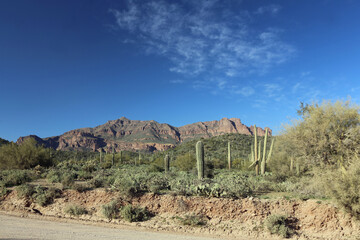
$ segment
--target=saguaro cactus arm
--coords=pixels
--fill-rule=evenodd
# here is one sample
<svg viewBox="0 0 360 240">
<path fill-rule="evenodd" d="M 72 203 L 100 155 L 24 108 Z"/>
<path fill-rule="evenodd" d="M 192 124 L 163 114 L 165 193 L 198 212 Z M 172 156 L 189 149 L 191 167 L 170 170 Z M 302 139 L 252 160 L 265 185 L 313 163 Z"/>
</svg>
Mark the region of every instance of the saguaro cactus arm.
<svg viewBox="0 0 360 240">
<path fill-rule="evenodd" d="M 264 175 L 266 170 L 266 152 L 267 142 L 268 128 L 266 128 L 264 142 L 263 155 L 261 165 L 261 174 Z"/>
</svg>

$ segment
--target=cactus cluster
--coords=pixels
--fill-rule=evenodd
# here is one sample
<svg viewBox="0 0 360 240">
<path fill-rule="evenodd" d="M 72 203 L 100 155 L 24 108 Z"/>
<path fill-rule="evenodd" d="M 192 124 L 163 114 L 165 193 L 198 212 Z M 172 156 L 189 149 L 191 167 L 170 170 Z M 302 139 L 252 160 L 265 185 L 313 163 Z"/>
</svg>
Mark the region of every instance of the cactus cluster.
<svg viewBox="0 0 360 240">
<path fill-rule="evenodd" d="M 273 147 L 274 143 L 274 139 L 272 139 L 270 150 L 267 156 L 266 157 L 267 148 L 268 128 L 266 129 L 265 134 L 262 159 L 261 158 L 261 149 L 262 141 L 259 142 L 259 147 L 257 144 L 257 128 L 255 124 L 254 127 L 254 147 L 251 152 L 253 157 L 252 156 L 253 163 L 248 167 L 251 167 L 255 165 L 255 171 L 256 175 L 260 175 L 258 174 L 261 173 L 261 175 L 264 175 L 266 171 L 266 163 L 270 161 Z"/>
</svg>

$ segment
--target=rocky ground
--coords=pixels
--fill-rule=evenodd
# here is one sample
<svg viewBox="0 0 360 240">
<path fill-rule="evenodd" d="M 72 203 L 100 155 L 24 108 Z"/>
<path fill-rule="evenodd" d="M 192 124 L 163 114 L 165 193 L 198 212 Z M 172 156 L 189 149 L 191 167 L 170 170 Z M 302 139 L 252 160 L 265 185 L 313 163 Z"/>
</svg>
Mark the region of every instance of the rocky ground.
<svg viewBox="0 0 360 240">
<path fill-rule="evenodd" d="M 55 199 L 53 203 L 45 207 L 40 206 L 25 199 L 18 199 L 16 191 L 12 191 L 0 200 L 0 212 L 25 217 L 47 217 L 51 219 L 64 220 L 72 219 L 78 221 L 96 224 L 104 224 L 111 227 L 125 226 L 158 231 L 184 233 L 223 238 L 248 239 L 280 239 L 275 235 L 271 235 L 264 225 L 264 221 L 269 215 L 280 214 L 289 216 L 296 233 L 292 237 L 292 239 L 319 239 L 338 240 L 343 239 L 356 240 L 360 239 L 360 223 L 356 221 L 330 203 L 316 200 L 308 200 L 264 199 L 248 198 L 235 200 L 229 199 L 194 197 L 148 194 L 130 199 L 124 199 L 116 193 L 103 189 L 98 189 L 80 193 L 74 190 L 65 190 L 60 198 Z M 101 206 L 108 203 L 115 198 L 124 205 L 129 203 L 147 208 L 155 216 L 146 222 L 129 223 L 119 219 L 108 220 L 102 216 Z M 189 214 L 203 215 L 206 220 L 206 225 L 197 227 L 183 226 L 178 218 Z M 88 214 L 76 217 L 66 214 L 63 210 L 69 205 L 83 206 L 88 210 Z"/>
</svg>

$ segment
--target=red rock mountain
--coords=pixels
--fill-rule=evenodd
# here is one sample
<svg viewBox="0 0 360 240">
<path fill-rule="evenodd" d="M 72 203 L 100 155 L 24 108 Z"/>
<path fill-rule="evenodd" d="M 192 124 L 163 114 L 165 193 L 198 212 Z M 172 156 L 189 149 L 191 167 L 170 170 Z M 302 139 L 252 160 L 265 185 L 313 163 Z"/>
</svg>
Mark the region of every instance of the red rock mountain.
<svg viewBox="0 0 360 240">
<path fill-rule="evenodd" d="M 185 141 L 200 137 L 207 138 L 229 133 L 236 133 L 249 135 L 253 135 L 254 127 L 248 127 L 241 123 L 240 119 L 236 118 L 224 118 L 219 121 L 198 122 L 180 127 L 174 127 L 165 123 L 159 123 L 153 120 L 149 121 L 130 120 L 124 117 L 119 119 L 110 121 L 102 125 L 92 128 L 83 128 L 69 131 L 59 136 L 44 138 L 40 138 L 34 135 L 19 138 L 16 143 L 21 144 L 26 138 L 31 137 L 44 146 L 60 150 L 98 151 L 101 149 L 109 150 L 113 148 L 117 151 L 124 150 L 143 150 L 148 151 L 165 150 Z M 262 137 L 265 133 L 265 130 L 257 127 L 257 134 Z M 269 132 L 271 136 L 270 128 Z"/>
</svg>

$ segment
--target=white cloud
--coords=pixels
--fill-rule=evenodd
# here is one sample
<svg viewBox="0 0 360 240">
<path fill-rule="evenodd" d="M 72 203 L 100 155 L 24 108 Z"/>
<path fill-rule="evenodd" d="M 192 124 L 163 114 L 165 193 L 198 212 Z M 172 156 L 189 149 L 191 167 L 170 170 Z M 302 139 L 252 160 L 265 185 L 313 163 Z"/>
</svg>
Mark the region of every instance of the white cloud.
<svg viewBox="0 0 360 240">
<path fill-rule="evenodd" d="M 242 87 L 241 89 L 235 90 L 234 89 L 233 93 L 243 95 L 241 96 L 248 97 L 254 94 L 255 92 L 255 90 L 251 87 Z"/>
<path fill-rule="evenodd" d="M 247 98 L 256 92 L 253 87 L 245 87 L 249 83 L 244 81 L 253 75 L 262 75 L 266 73 L 273 67 L 289 60 L 295 54 L 295 48 L 280 39 L 282 31 L 270 26 L 261 29 L 252 27 L 253 19 L 262 14 L 276 14 L 280 11 L 281 7 L 277 5 L 261 6 L 254 14 L 241 8 L 241 1 L 230 1 L 226 3 L 217 0 L 203 1 L 165 1 L 161 0 L 155 1 L 125 0 L 127 8 L 109 10 L 114 16 L 119 30 L 127 32 L 126 43 L 139 45 L 144 53 L 159 55 L 169 60 L 171 64 L 169 71 L 177 73 L 186 77 L 195 89 L 204 89 L 213 94 L 221 93 L 239 95 Z M 280 94 L 269 85 L 265 91 L 270 96 L 279 99 Z M 176 78 L 169 83 L 177 84 L 184 83 Z"/>
<path fill-rule="evenodd" d="M 250 18 L 254 18 L 257 14 L 276 13 L 280 10 L 280 6 L 274 5 L 264 6 L 258 9 L 256 14 L 252 14 L 247 11 L 240 11 L 236 8 L 232 8 L 230 4 L 224 4 L 220 1 L 215 0 L 207 1 L 185 1 L 180 2 L 127 0 L 126 2 L 127 8 L 120 10 L 112 9 L 109 11 L 114 15 L 117 24 L 120 29 L 129 33 L 133 41 L 142 46 L 147 54 L 154 54 L 162 56 L 170 60 L 172 64 L 169 70 L 194 79 L 193 84 L 195 88 L 203 87 L 208 88 L 210 83 L 219 90 L 228 90 L 226 84 L 232 81 L 239 81 L 240 77 L 244 77 L 254 74 L 264 74 L 272 67 L 288 60 L 295 52 L 294 47 L 284 42 L 280 38 L 281 31 L 273 28 L 257 29 L 252 29 Z M 222 82 L 208 80 L 215 77 L 222 80 Z M 230 1 L 238 4 L 238 1 Z"/>
<path fill-rule="evenodd" d="M 174 80 L 170 80 L 170 83 L 176 84 L 180 84 L 184 83 L 184 80 L 178 79 L 172 79 Z"/>
<path fill-rule="evenodd" d="M 301 83 L 299 82 L 297 82 L 292 88 L 292 93 L 296 93 L 298 90 L 299 89 L 303 87 Z"/>
<path fill-rule="evenodd" d="M 280 86 L 280 85 L 273 83 L 270 84 L 264 84 L 264 88 L 265 94 L 266 92 L 269 97 L 279 97 L 279 95 L 281 92 L 283 88 L 283 87 Z"/>
<path fill-rule="evenodd" d="M 270 5 L 259 7 L 255 13 L 256 14 L 264 14 L 269 13 L 273 15 L 275 15 L 281 10 L 281 6 L 273 4 L 271 5 Z"/>
</svg>

